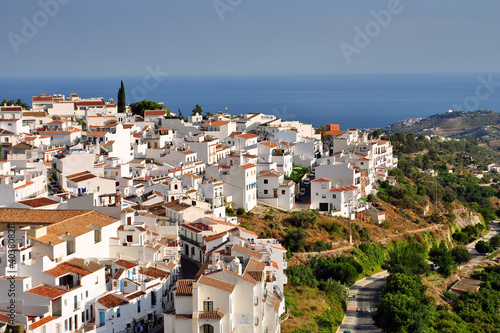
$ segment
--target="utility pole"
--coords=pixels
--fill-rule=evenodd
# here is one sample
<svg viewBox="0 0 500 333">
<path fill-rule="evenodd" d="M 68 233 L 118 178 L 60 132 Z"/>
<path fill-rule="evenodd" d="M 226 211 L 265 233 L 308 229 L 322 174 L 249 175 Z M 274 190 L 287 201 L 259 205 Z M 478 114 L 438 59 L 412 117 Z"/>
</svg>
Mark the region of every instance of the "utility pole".
<svg viewBox="0 0 500 333">
<path fill-rule="evenodd" d="M 349 242 L 352 246 L 352 228 L 351 211 L 351 201 L 353 200 L 349 200 L 348 203 L 348 209 L 349 227 Z"/>
</svg>

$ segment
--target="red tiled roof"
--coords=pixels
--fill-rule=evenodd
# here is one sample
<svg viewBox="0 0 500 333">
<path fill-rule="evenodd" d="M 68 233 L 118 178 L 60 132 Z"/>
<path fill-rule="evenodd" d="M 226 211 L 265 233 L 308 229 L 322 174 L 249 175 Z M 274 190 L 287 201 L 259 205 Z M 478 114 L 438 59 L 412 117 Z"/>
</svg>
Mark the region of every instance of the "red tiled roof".
<svg viewBox="0 0 500 333">
<path fill-rule="evenodd" d="M 228 233 L 226 232 L 221 232 L 223 233 L 219 233 L 214 235 L 207 236 L 204 238 L 205 242 L 209 242 L 220 238 L 226 235 Z"/>
<path fill-rule="evenodd" d="M 260 144 L 270 148 L 275 148 L 280 147 L 279 145 L 268 141 L 262 141 L 264 142 L 260 142 Z"/>
<path fill-rule="evenodd" d="M 253 139 L 258 137 L 258 136 L 246 133 L 244 134 L 237 135 L 237 137 L 245 139 Z"/>
<path fill-rule="evenodd" d="M 166 278 L 170 276 L 170 273 L 167 272 L 157 268 L 151 267 L 147 267 L 149 268 L 141 268 L 139 271 L 139 273 L 155 278 L 162 278 L 162 279 Z"/>
<path fill-rule="evenodd" d="M 112 279 L 119 279 L 121 275 L 122 275 L 125 270 L 126 269 L 121 268 L 120 269 L 119 268 L 113 276 Z"/>
<path fill-rule="evenodd" d="M 43 284 L 36 287 L 26 291 L 28 293 L 40 296 L 49 298 L 52 300 L 58 298 L 64 294 L 67 293 L 67 290 L 48 285 Z"/>
<path fill-rule="evenodd" d="M 114 263 L 118 265 L 127 269 L 128 269 L 139 266 L 136 263 L 129 261 L 121 259 L 117 259 L 119 260 L 115 260 Z"/>
<path fill-rule="evenodd" d="M 238 245 L 233 245 L 232 250 L 234 250 L 247 255 L 251 257 L 258 258 L 259 260 L 262 259 L 263 255 L 263 254 L 251 249 L 246 248 Z"/>
<path fill-rule="evenodd" d="M 202 124 L 204 125 L 202 126 L 213 126 L 218 127 L 229 124 L 229 121 L 222 121 L 218 120 L 220 121 L 214 121 Z"/>
<path fill-rule="evenodd" d="M 162 116 L 166 115 L 166 110 L 145 110 L 144 112 L 144 116 Z"/>
<path fill-rule="evenodd" d="M 35 329 L 42 326 L 51 321 L 55 319 L 55 318 L 49 315 L 49 316 L 43 318 L 37 321 L 30 325 L 28 326 L 32 329 Z"/>
<path fill-rule="evenodd" d="M 227 282 L 208 277 L 208 276 L 203 275 L 198 279 L 197 283 L 201 284 L 221 290 L 230 293 L 232 293 L 235 287 L 235 285 Z"/>
<path fill-rule="evenodd" d="M 218 309 L 215 311 L 203 311 L 199 312 L 199 316 L 198 317 L 199 319 L 214 320 L 219 320 L 223 318 L 224 317 L 224 313 Z"/>
<path fill-rule="evenodd" d="M 97 300 L 97 302 L 108 308 L 113 308 L 121 305 L 128 304 L 129 302 L 109 293 L 108 295 L 102 297 Z"/>
<path fill-rule="evenodd" d="M 32 102 L 51 102 L 53 101 L 53 97 L 51 96 L 33 96 L 32 98 Z"/>
<path fill-rule="evenodd" d="M 320 178 L 316 179 L 310 181 L 312 182 L 331 182 L 331 179 L 323 178 Z"/>
<path fill-rule="evenodd" d="M 338 192 L 354 190 L 354 189 L 358 189 L 358 187 L 353 185 L 349 185 L 351 186 L 348 186 L 340 188 L 331 188 L 330 191 L 338 191 Z"/>
<path fill-rule="evenodd" d="M 34 208 L 39 207 L 50 205 L 58 204 L 59 202 L 48 198 L 43 197 L 39 198 L 30 199 L 26 200 L 17 202 Z"/>
<path fill-rule="evenodd" d="M 256 165 L 255 164 L 247 163 L 249 164 L 240 165 L 241 168 L 248 169 L 256 167 Z"/>
<path fill-rule="evenodd" d="M 136 291 L 138 292 L 131 293 L 126 296 L 126 298 L 130 300 L 131 299 L 133 299 L 141 296 L 147 294 L 143 291 Z"/>
<path fill-rule="evenodd" d="M 193 282 L 196 280 L 187 279 L 185 280 L 179 280 L 177 281 L 177 285 L 176 296 L 181 297 L 188 296 L 192 296 L 193 294 L 193 289 L 192 291 Z"/>
</svg>

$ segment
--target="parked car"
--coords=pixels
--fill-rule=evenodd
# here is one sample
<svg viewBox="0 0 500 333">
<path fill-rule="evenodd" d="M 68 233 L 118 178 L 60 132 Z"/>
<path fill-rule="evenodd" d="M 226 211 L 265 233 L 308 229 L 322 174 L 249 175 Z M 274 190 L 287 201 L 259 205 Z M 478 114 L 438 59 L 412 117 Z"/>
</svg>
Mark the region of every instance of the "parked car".
<svg viewBox="0 0 500 333">
<path fill-rule="evenodd" d="M 440 267 L 439 265 L 432 263 L 431 265 L 430 263 L 431 270 L 434 270 L 435 271 L 439 269 Z"/>
<path fill-rule="evenodd" d="M 310 178 L 305 178 L 303 182 L 303 185 L 308 186 L 310 183 Z"/>
<path fill-rule="evenodd" d="M 306 192 L 304 187 L 303 186 L 300 190 L 300 195 L 303 195 L 301 196 L 305 195 Z"/>
</svg>

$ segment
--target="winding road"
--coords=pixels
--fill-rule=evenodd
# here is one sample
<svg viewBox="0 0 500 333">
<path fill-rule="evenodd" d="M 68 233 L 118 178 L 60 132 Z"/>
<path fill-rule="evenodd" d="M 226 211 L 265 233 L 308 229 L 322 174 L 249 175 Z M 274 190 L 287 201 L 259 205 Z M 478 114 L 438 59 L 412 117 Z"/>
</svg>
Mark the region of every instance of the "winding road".
<svg viewBox="0 0 500 333">
<path fill-rule="evenodd" d="M 348 298 L 347 311 L 342 323 L 337 331 L 341 333 L 346 332 L 356 333 L 359 332 L 382 332 L 382 330 L 376 327 L 371 317 L 376 310 L 376 306 L 378 302 L 384 285 L 389 272 L 384 271 L 357 281 L 350 289 L 350 297 Z M 500 221 L 496 220 L 491 222 L 491 229 L 488 234 L 469 244 L 466 247 L 472 255 L 472 260 L 466 265 L 473 266 L 485 259 L 485 256 L 478 253 L 475 249 L 475 244 L 480 240 L 488 241 L 494 236 L 500 233 Z"/>
<path fill-rule="evenodd" d="M 376 306 L 379 300 L 382 289 L 385 284 L 388 273 L 386 270 L 381 272 L 357 281 L 350 289 L 350 297 L 348 298 L 347 311 L 343 321 L 337 332 L 341 333 L 346 331 L 355 332 L 381 332 L 383 331 L 375 326 L 371 316 L 376 310 Z"/>
</svg>

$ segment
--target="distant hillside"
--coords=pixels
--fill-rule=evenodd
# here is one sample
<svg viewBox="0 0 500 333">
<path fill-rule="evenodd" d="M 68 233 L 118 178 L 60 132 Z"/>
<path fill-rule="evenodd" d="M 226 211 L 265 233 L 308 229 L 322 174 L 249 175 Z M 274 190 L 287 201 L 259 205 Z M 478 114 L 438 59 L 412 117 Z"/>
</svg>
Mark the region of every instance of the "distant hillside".
<svg viewBox="0 0 500 333">
<path fill-rule="evenodd" d="M 464 111 L 453 111 L 442 114 L 438 114 L 425 118 L 410 118 L 387 126 L 383 131 L 393 133 L 397 132 L 406 133 L 412 132 L 416 134 L 435 135 L 458 138 L 465 137 L 473 137 L 477 138 L 485 136 L 493 141 L 500 141 L 500 113 L 487 110 L 479 110 L 474 112 Z"/>
</svg>

